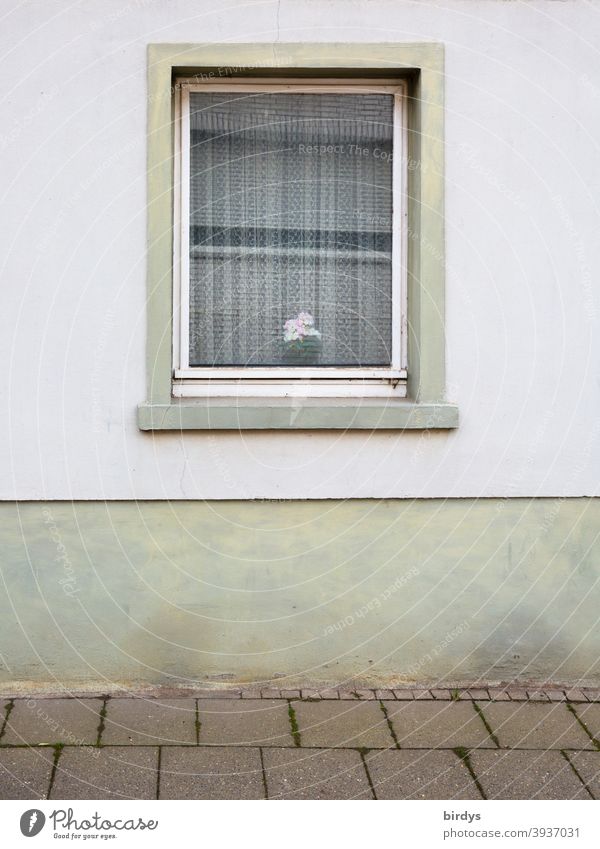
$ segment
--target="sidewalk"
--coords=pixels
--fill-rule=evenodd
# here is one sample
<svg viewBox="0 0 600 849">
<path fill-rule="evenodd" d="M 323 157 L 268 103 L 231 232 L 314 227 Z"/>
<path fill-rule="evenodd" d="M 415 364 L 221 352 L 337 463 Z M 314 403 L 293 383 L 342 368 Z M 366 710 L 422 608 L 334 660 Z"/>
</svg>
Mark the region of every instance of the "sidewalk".
<svg viewBox="0 0 600 849">
<path fill-rule="evenodd" d="M 352 799 L 585 799 L 600 798 L 600 691 L 448 690 L 343 691 L 339 690 L 231 690 L 204 691 L 178 697 L 32 698 L 0 699 L 0 798 L 5 799 Z"/>
</svg>

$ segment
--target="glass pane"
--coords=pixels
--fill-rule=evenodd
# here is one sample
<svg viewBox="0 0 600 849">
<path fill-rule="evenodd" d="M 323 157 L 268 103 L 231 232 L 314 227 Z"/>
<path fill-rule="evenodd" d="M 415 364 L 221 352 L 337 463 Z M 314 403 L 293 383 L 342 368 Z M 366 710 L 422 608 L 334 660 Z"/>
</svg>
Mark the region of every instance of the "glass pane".
<svg viewBox="0 0 600 849">
<path fill-rule="evenodd" d="M 381 94 L 287 93 L 190 93 L 190 365 L 389 366 L 391 358 L 392 273 L 391 266 L 393 95 Z"/>
</svg>

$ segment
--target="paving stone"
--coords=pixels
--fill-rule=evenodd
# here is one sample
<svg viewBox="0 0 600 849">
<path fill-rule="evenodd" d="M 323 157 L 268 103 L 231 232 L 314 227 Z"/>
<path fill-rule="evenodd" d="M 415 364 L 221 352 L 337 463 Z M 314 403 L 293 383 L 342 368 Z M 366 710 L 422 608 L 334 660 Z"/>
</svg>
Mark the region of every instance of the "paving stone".
<svg viewBox="0 0 600 849">
<path fill-rule="evenodd" d="M 373 799 L 362 760 L 358 752 L 345 750 L 312 749 L 265 749 L 263 754 L 269 799 L 305 799 L 310 800 Z"/>
<path fill-rule="evenodd" d="M 344 700 L 357 700 L 357 696 L 355 695 L 354 691 L 344 690 L 338 690 L 338 695 L 339 699 Z"/>
<path fill-rule="evenodd" d="M 564 692 L 560 690 L 546 690 L 545 692 L 548 698 L 552 702 L 557 702 L 566 701 L 566 697 Z"/>
<path fill-rule="evenodd" d="M 202 745 L 211 745 L 232 746 L 236 745 L 287 746 L 295 745 L 291 732 L 288 703 L 283 700 L 270 700 L 262 699 L 260 703 L 256 701 L 224 702 L 215 701 L 198 703 L 200 726 L 199 740 Z"/>
<path fill-rule="evenodd" d="M 281 690 L 272 688 L 268 688 L 261 690 L 261 697 L 268 699 L 277 699 L 281 698 Z"/>
<path fill-rule="evenodd" d="M 302 698 L 311 701 L 320 701 L 321 697 L 319 691 L 315 689 L 302 689 L 301 694 L 302 692 Z"/>
<path fill-rule="evenodd" d="M 169 700 L 135 699 L 110 699 L 107 704 L 107 712 L 104 729 L 101 739 L 102 745 L 121 744 L 149 745 L 168 744 L 196 744 L 196 699 L 184 698 Z"/>
<path fill-rule="evenodd" d="M 238 748 L 218 747 L 165 747 L 161 752 L 160 799 L 228 799 L 232 800 L 253 799 L 264 799 L 265 795 L 262 768 L 259 749 L 250 747 Z"/>
<path fill-rule="evenodd" d="M 576 704 L 575 711 L 577 715 L 585 725 L 590 733 L 595 739 L 600 741 L 600 704 L 587 703 L 585 704 Z M 569 748 L 567 745 L 563 748 Z"/>
<path fill-rule="evenodd" d="M 427 751 L 390 750 L 379 752 L 370 752 L 365 758 L 377 798 L 393 800 L 406 799 L 480 799 L 480 794 L 468 770 L 460 758 L 450 751 Z"/>
<path fill-rule="evenodd" d="M 5 722 L 6 710 L 9 701 L 0 699 L 0 741 Z"/>
<path fill-rule="evenodd" d="M 591 793 L 595 799 L 600 799 L 600 752 L 581 752 L 567 752 L 569 759 L 573 764 Z"/>
<path fill-rule="evenodd" d="M 583 692 L 589 702 L 600 702 L 600 691 L 596 689 L 591 690 L 589 689 L 584 689 Z"/>
<path fill-rule="evenodd" d="M 64 749 L 59 759 L 51 793 L 52 799 L 156 799 L 158 756 L 157 747 L 127 747 L 68 747 Z"/>
<path fill-rule="evenodd" d="M 387 748 L 395 745 L 384 714 L 378 702 L 322 702 L 313 704 L 299 701 L 294 707 L 301 737 L 302 747 L 339 748 L 337 747 L 352 748 L 364 747 L 373 748 Z"/>
<path fill-rule="evenodd" d="M 490 697 L 487 689 L 478 688 L 476 689 L 469 689 L 469 694 L 472 700 L 489 700 Z"/>
<path fill-rule="evenodd" d="M 79 699 L 73 698 L 39 699 L 30 698 L 25 700 L 16 700 L 7 722 L 1 744 L 53 744 L 57 743 L 74 744 L 96 744 L 101 709 L 103 703 L 101 699 Z"/>
<path fill-rule="evenodd" d="M 461 746 L 469 748 L 480 746 L 487 747 L 496 747 L 481 719 L 474 710 L 472 703 L 458 702 L 439 702 L 386 703 L 387 710 L 401 748 L 453 748 Z"/>
<path fill-rule="evenodd" d="M 392 690 L 384 689 L 376 690 L 376 698 L 379 700 L 395 700 L 395 698 Z"/>
<path fill-rule="evenodd" d="M 321 698 L 327 700 L 335 700 L 339 699 L 339 692 L 335 689 L 325 689 L 319 691 Z"/>
<path fill-rule="evenodd" d="M 570 689 L 565 691 L 567 701 L 572 702 L 582 702 L 586 703 L 587 699 L 584 694 L 580 689 Z"/>
<path fill-rule="evenodd" d="M 368 689 L 356 689 L 355 692 L 358 699 L 365 700 L 375 700 L 375 691 Z"/>
<path fill-rule="evenodd" d="M 433 696 L 429 690 L 421 689 L 413 690 L 413 700 L 432 700 Z"/>
<path fill-rule="evenodd" d="M 549 700 L 544 691 L 538 690 L 527 690 L 529 701 L 540 702 L 545 702 L 549 701 Z"/>
<path fill-rule="evenodd" d="M 508 690 L 510 697 L 512 701 L 528 701 L 527 691 L 523 689 L 518 689 L 510 689 Z"/>
<path fill-rule="evenodd" d="M 481 703 L 480 707 L 488 723 L 498 739 L 501 747 L 524 749 L 560 749 L 564 748 L 583 749 L 590 749 L 594 746 L 576 719 L 563 704 L 543 704 L 530 702 L 526 704 L 498 703 Z"/>
<path fill-rule="evenodd" d="M 300 690 L 292 689 L 287 689 L 285 690 L 281 690 L 281 697 L 285 699 L 298 699 L 302 696 Z"/>
<path fill-rule="evenodd" d="M 443 700 L 447 701 L 451 699 L 451 695 L 449 690 L 445 689 L 431 689 L 431 693 L 436 700 Z"/>
<path fill-rule="evenodd" d="M 242 697 L 242 691 L 239 689 L 229 689 L 225 690 L 203 690 L 196 692 L 196 697 L 204 699 L 217 699 L 221 700 L 226 699 L 238 699 Z"/>
<path fill-rule="evenodd" d="M 468 689 L 462 689 L 458 691 L 458 699 L 456 700 L 465 701 L 469 701 L 473 700 Z"/>
<path fill-rule="evenodd" d="M 470 754 L 471 765 L 488 799 L 590 799 L 589 795 L 565 759 L 559 752 L 547 751 L 483 751 L 479 750 Z"/>
<path fill-rule="evenodd" d="M 393 692 L 396 699 L 402 701 L 413 701 L 413 695 L 412 690 L 402 689 L 394 689 Z"/>
<path fill-rule="evenodd" d="M 497 690 L 489 689 L 490 699 L 493 701 L 510 701 L 510 695 L 506 691 L 502 690 Z"/>
<path fill-rule="evenodd" d="M 241 694 L 242 699 L 261 699 L 261 690 L 243 690 Z"/>
<path fill-rule="evenodd" d="M 46 799 L 49 787 L 53 764 L 54 749 L 2 748 L 0 752 L 0 799 L 4 800 L 15 799 Z"/>
</svg>

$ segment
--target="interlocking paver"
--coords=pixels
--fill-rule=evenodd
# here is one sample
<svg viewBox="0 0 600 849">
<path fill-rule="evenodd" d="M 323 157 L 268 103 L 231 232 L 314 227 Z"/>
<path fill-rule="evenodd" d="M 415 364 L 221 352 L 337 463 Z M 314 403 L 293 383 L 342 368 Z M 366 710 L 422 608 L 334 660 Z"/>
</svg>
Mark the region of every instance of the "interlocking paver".
<svg viewBox="0 0 600 849">
<path fill-rule="evenodd" d="M 308 749 L 265 749 L 263 753 L 269 798 L 290 799 L 373 799 L 372 794 L 359 752 L 344 750 Z"/>
<path fill-rule="evenodd" d="M 569 689 L 565 691 L 567 700 L 571 702 L 581 702 L 586 703 L 587 699 L 582 690 L 578 689 Z"/>
<path fill-rule="evenodd" d="M 510 689 L 509 691 L 510 697 L 512 701 L 528 701 L 527 691 L 523 689 Z"/>
<path fill-rule="evenodd" d="M 573 764 L 589 790 L 596 799 L 600 799 L 600 752 L 588 752 L 580 751 L 578 752 L 567 752 L 569 759 Z"/>
<path fill-rule="evenodd" d="M 490 689 L 488 690 L 490 697 L 490 699 L 494 701 L 510 701 L 510 697 L 509 693 L 504 690 L 496 689 Z"/>
<path fill-rule="evenodd" d="M 564 692 L 560 690 L 546 690 L 545 692 L 548 698 L 552 702 L 562 702 L 566 701 L 566 697 Z"/>
<path fill-rule="evenodd" d="M 13 799 L 46 799 L 48 792 L 52 770 L 54 754 L 54 749 L 2 748 L 0 752 L 0 799 L 4 800 Z"/>
<path fill-rule="evenodd" d="M 541 690 L 528 690 L 528 697 L 530 701 L 545 702 L 549 701 L 549 700 L 545 692 Z"/>
<path fill-rule="evenodd" d="M 434 698 L 431 692 L 427 689 L 417 689 L 413 691 L 413 698 L 416 700 L 431 700 Z"/>
<path fill-rule="evenodd" d="M 585 725 L 589 732 L 595 739 L 600 741 L 600 704 L 590 703 L 584 704 L 577 704 L 574 708 L 577 715 Z"/>
<path fill-rule="evenodd" d="M 314 689 L 302 689 L 301 694 L 302 692 L 302 698 L 312 701 L 317 701 L 321 700 L 321 696 L 318 690 Z"/>
<path fill-rule="evenodd" d="M 287 700 L 263 700 L 257 701 L 211 701 L 198 703 L 198 714 L 201 725 L 199 738 L 201 745 L 213 745 L 232 746 L 236 745 L 287 746 L 295 745 L 292 735 Z"/>
<path fill-rule="evenodd" d="M 534 702 L 523 704 L 481 702 L 480 707 L 492 730 L 498 739 L 501 747 L 524 749 L 560 749 L 564 748 L 583 749 L 591 749 L 594 745 L 564 703 L 546 704 Z"/>
<path fill-rule="evenodd" d="M 489 700 L 489 693 L 487 689 L 483 688 L 477 688 L 475 689 L 469 689 L 469 694 L 472 699 L 485 700 Z"/>
<path fill-rule="evenodd" d="M 412 690 L 402 689 L 394 689 L 393 691 L 394 695 L 397 700 L 406 701 L 412 701 L 414 697 L 413 696 Z"/>
<path fill-rule="evenodd" d="M 470 748 L 479 746 L 488 747 L 495 747 L 495 743 L 488 733 L 483 723 L 470 702 L 418 702 L 397 703 L 385 702 L 386 708 L 401 748 L 453 748 L 461 746 Z"/>
<path fill-rule="evenodd" d="M 431 693 L 436 700 L 442 700 L 447 701 L 451 699 L 450 691 L 443 689 L 431 689 Z"/>
<path fill-rule="evenodd" d="M 372 748 L 387 748 L 395 745 L 384 714 L 378 702 L 327 701 L 318 703 L 298 702 L 294 706 L 303 747 L 338 748 L 338 747 L 351 748 L 365 747 Z"/>
<path fill-rule="evenodd" d="M 47 699 L 17 699 L 9 716 L 1 744 L 53 744 L 57 743 L 72 744 L 95 744 L 97 739 L 101 708 L 103 703 L 101 699 L 71 699 L 67 698 Z"/>
<path fill-rule="evenodd" d="M 477 799 L 481 798 L 477 787 L 463 761 L 451 751 L 427 751 L 390 750 L 379 752 L 370 752 L 365 758 L 377 799 Z"/>
<path fill-rule="evenodd" d="M 323 689 L 318 691 L 322 699 L 332 700 L 332 699 L 336 700 L 339 699 L 339 692 L 335 689 Z"/>
<path fill-rule="evenodd" d="M 584 689 L 583 692 L 589 702 L 596 702 L 600 701 L 600 691 L 596 689 Z"/>
<path fill-rule="evenodd" d="M 213 747 L 166 747 L 162 749 L 160 784 L 160 799 L 261 799 L 265 797 L 263 776 L 259 749 L 247 747 L 241 748 Z"/>
<path fill-rule="evenodd" d="M 375 700 L 375 690 L 363 689 L 359 688 L 354 691 L 357 697 L 362 700 Z"/>
<path fill-rule="evenodd" d="M 160 700 L 130 698 L 128 699 L 110 699 L 107 704 L 107 711 L 104 730 L 101 739 L 102 745 L 121 744 L 146 745 L 196 743 L 196 700 L 191 698 Z"/>
<path fill-rule="evenodd" d="M 488 799 L 590 799 L 589 795 L 566 760 L 558 751 L 478 751 L 471 753 L 470 760 L 475 773 Z"/>
<path fill-rule="evenodd" d="M 395 698 L 392 690 L 384 689 L 377 689 L 376 692 L 376 698 L 380 700 L 394 700 Z"/>
<path fill-rule="evenodd" d="M 240 696 L 244 699 L 261 699 L 261 690 L 243 690 Z"/>
<path fill-rule="evenodd" d="M 158 747 L 133 746 L 96 748 L 88 747 L 69 747 L 64 749 L 59 759 L 51 793 L 52 799 L 156 799 L 158 756 Z"/>
<path fill-rule="evenodd" d="M 8 700 L 4 700 L 0 699 L 0 735 L 2 731 L 5 721 L 6 709 L 9 703 Z"/>
<path fill-rule="evenodd" d="M 225 699 L 240 699 L 243 695 L 241 689 L 230 689 L 226 690 L 204 690 L 200 691 L 196 694 L 198 698 L 207 699 L 216 699 L 220 700 Z M 260 691 L 256 691 L 259 693 L 258 697 L 260 697 Z"/>
</svg>

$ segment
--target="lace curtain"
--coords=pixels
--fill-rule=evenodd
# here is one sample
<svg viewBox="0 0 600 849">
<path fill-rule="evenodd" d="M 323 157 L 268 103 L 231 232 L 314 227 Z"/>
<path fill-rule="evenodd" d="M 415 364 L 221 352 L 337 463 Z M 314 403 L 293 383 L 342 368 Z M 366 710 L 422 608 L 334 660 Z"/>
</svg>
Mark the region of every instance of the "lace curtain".
<svg viewBox="0 0 600 849">
<path fill-rule="evenodd" d="M 190 93 L 190 365 L 266 366 L 286 364 L 285 322 L 305 312 L 312 316 L 320 344 L 304 363 L 313 365 L 364 366 L 389 364 L 391 357 L 391 262 L 393 97 L 385 94 L 282 93 Z"/>
</svg>

